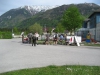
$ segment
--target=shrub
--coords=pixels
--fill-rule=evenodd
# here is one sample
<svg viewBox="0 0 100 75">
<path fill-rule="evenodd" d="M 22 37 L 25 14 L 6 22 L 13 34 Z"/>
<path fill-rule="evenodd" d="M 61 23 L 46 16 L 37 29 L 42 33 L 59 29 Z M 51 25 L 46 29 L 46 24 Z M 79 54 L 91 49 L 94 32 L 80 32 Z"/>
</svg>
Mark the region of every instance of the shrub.
<svg viewBox="0 0 100 75">
<path fill-rule="evenodd" d="M 7 31 L 2 31 L 4 32 L 0 32 L 0 39 L 11 39 L 12 37 L 12 33 Z"/>
</svg>

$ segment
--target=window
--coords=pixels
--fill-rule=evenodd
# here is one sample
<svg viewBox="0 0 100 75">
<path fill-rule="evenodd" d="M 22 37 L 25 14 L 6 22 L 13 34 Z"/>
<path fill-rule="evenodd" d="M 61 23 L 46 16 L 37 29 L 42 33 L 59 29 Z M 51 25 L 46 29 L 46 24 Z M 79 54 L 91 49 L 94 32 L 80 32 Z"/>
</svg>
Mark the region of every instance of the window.
<svg viewBox="0 0 100 75">
<path fill-rule="evenodd" d="M 100 23 L 100 16 L 97 16 L 97 23 Z"/>
</svg>

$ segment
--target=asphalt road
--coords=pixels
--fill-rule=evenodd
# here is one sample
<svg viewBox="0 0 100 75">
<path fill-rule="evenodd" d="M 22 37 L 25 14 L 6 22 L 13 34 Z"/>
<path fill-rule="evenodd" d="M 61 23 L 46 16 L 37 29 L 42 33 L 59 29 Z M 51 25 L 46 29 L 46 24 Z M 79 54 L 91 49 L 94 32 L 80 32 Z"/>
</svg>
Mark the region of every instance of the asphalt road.
<svg viewBox="0 0 100 75">
<path fill-rule="evenodd" d="M 18 39 L 0 39 L 0 73 L 14 70 L 29 68 L 42 67 L 48 66 L 51 65 L 83 65 L 96 66 L 100 66 L 100 47 L 93 47 L 79 46 L 81 47 L 73 46 L 57 45 L 37 45 L 36 47 L 32 46 L 30 45 L 32 44 L 24 44 L 21 42 L 21 38 L 16 38 Z"/>
</svg>

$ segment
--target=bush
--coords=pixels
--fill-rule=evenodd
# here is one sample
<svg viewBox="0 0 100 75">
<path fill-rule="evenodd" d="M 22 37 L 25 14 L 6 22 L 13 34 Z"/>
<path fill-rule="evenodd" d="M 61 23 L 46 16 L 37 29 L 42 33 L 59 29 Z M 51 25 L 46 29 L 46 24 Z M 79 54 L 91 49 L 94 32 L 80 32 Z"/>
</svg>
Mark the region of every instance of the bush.
<svg viewBox="0 0 100 75">
<path fill-rule="evenodd" d="M 10 32 L 5 32 L 7 31 L 4 32 L 0 32 L 0 39 L 11 39 L 12 37 L 12 33 Z"/>
</svg>

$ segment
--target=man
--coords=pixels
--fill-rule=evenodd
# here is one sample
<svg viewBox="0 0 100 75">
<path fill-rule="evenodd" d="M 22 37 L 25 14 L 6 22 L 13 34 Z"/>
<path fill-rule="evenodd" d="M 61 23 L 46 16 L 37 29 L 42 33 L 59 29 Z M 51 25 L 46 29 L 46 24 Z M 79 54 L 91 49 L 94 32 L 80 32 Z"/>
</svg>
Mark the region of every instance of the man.
<svg viewBox="0 0 100 75">
<path fill-rule="evenodd" d="M 50 42 L 50 37 L 49 39 L 50 35 L 48 30 L 46 36 L 46 41 L 45 42 L 47 46 Z"/>
<path fill-rule="evenodd" d="M 27 35 L 28 37 L 29 45 L 31 43 L 32 37 L 33 34 L 31 32 Z"/>
<path fill-rule="evenodd" d="M 36 42 L 37 38 L 36 40 L 36 34 L 33 34 L 32 37 L 32 47 L 34 43 L 34 46 L 36 46 Z"/>
</svg>

